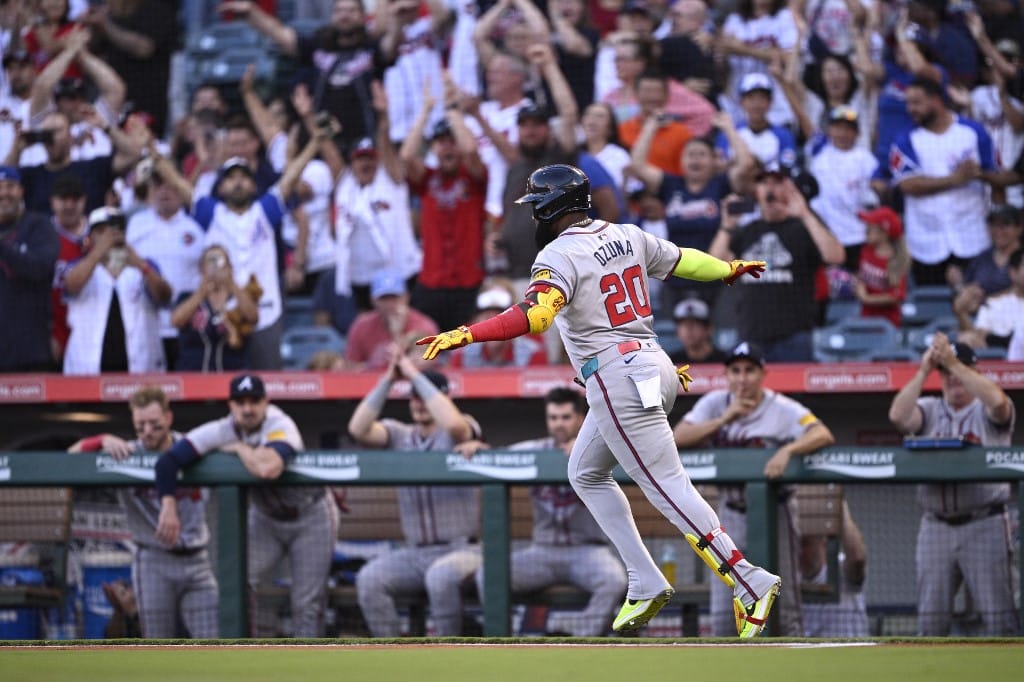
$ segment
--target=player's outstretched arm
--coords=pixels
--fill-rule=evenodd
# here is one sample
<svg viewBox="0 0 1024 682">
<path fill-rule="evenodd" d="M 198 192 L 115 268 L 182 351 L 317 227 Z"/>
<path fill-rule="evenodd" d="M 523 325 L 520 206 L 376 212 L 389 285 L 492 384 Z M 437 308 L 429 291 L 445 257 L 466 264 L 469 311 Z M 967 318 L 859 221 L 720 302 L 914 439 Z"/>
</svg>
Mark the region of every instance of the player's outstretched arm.
<svg viewBox="0 0 1024 682">
<path fill-rule="evenodd" d="M 721 280 L 730 286 L 746 273 L 758 279 L 767 266 L 766 261 L 755 261 L 739 260 L 725 261 L 699 250 L 690 248 L 680 248 L 680 259 L 672 273 L 673 276 L 698 281 L 709 281 Z"/>
<path fill-rule="evenodd" d="M 495 316 L 481 322 L 468 326 L 463 326 L 440 334 L 419 339 L 415 344 L 427 346 L 422 357 L 427 360 L 433 360 L 440 352 L 457 348 L 476 342 L 510 339 L 530 333 L 541 333 L 547 330 L 553 322 L 555 314 L 565 306 L 565 297 L 558 288 L 542 282 L 534 282 L 529 288 L 523 301 Z"/>
</svg>

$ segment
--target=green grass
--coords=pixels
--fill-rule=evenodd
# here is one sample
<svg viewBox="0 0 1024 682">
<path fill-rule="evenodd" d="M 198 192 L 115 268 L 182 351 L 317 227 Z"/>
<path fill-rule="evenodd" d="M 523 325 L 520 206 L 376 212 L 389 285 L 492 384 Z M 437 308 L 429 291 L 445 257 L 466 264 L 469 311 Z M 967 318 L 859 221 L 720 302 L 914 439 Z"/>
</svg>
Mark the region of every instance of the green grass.
<svg viewBox="0 0 1024 682">
<path fill-rule="evenodd" d="M 26 649 L 0 648 L 0 679 L 13 681 L 72 681 L 77 682 L 128 680 L 202 682 L 314 680 L 445 682 L 577 681 L 652 682 L 671 680 L 702 682 L 800 682 L 804 680 L 875 682 L 913 682 L 960 681 L 1009 682 L 1024 679 L 1024 640 L 961 641 L 887 640 L 876 646 L 825 648 L 799 648 L 767 646 L 781 641 L 768 639 L 737 646 L 688 647 L 705 640 L 601 640 L 618 646 L 580 647 L 496 645 L 497 640 L 476 640 L 490 645 L 464 646 L 411 646 L 422 643 L 438 644 L 438 640 L 402 640 L 395 645 L 365 646 L 369 640 L 351 641 L 327 648 L 299 648 L 278 646 L 218 648 L 200 646 L 144 648 L 129 646 L 59 649 L 51 645 Z M 565 640 L 529 640 L 530 644 L 556 644 Z M 666 646 L 630 646 L 664 641 Z"/>
</svg>

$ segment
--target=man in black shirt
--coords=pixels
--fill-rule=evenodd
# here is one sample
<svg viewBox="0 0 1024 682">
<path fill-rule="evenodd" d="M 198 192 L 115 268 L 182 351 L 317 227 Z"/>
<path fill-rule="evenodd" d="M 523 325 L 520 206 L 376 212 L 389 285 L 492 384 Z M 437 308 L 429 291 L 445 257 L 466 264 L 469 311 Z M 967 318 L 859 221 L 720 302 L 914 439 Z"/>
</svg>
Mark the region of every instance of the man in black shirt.
<svg viewBox="0 0 1024 682">
<path fill-rule="evenodd" d="M 842 264 L 845 257 L 843 246 L 810 209 L 805 198 L 794 183 L 790 169 L 773 164 L 759 175 L 756 185 L 756 195 L 761 217 L 740 227 L 740 216 L 729 211 L 728 206 L 739 197 L 726 197 L 720 230 L 711 243 L 710 254 L 723 259 L 741 258 L 767 261 L 769 266 L 765 275 L 752 286 L 744 280 L 736 293 L 736 319 L 740 338 L 756 343 L 763 348 L 767 359 L 774 362 L 808 362 L 813 360 L 812 331 L 815 318 L 814 284 L 818 269 L 824 264 Z"/>
<path fill-rule="evenodd" d="M 365 11 L 361 0 L 335 0 L 331 14 L 331 22 L 310 35 L 300 36 L 295 30 L 263 11 L 249 0 L 229 0 L 221 4 L 220 11 L 246 18 L 253 27 L 271 39 L 283 54 L 297 58 L 304 65 L 313 67 L 317 75 L 312 91 L 316 110 L 329 112 L 338 119 L 342 127 L 339 139 L 346 147 L 364 137 L 373 137 L 376 126 L 370 86 L 371 81 L 383 78 L 383 70 L 394 63 L 398 47 L 402 40 L 403 22 L 393 19 L 387 22 L 387 32 L 378 40 L 367 31 Z M 395 3 L 386 5 L 388 11 L 393 12 Z"/>
</svg>

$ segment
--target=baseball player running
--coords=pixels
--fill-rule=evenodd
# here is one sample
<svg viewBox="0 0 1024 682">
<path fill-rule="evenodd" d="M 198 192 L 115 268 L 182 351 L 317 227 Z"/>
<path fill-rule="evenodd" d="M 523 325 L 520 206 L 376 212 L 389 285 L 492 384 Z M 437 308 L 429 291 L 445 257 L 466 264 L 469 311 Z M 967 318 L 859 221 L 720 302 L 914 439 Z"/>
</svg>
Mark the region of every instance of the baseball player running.
<svg viewBox="0 0 1024 682">
<path fill-rule="evenodd" d="M 716 514 L 695 489 L 682 466 L 667 419 L 678 392 L 677 380 L 688 390 L 688 364 L 677 370 L 656 342 L 647 278 L 675 276 L 701 281 L 723 280 L 730 285 L 747 272 L 756 277 L 765 269 L 765 262 L 736 260 L 727 263 L 695 249 L 682 248 L 641 231 L 638 227 L 591 220 L 586 213 L 591 204 L 589 178 L 574 166 L 559 164 L 540 168 L 528 178 L 528 192 L 517 203 L 532 204 L 539 252 L 531 270 L 531 281 L 523 301 L 492 318 L 419 340 L 428 361 L 444 351 L 476 342 L 511 339 L 524 334 L 544 332 L 555 322 L 591 406 L 569 458 L 569 481 L 626 563 L 629 579 L 627 598 L 612 625 L 617 632 L 636 630 L 649 622 L 675 593 L 642 542 L 624 494 L 611 475 L 617 463 L 634 479 L 654 506 L 679 528 L 696 552 L 733 591 L 737 630 L 742 639 L 760 634 L 781 586 L 780 578 L 748 562 L 722 528 Z"/>
</svg>

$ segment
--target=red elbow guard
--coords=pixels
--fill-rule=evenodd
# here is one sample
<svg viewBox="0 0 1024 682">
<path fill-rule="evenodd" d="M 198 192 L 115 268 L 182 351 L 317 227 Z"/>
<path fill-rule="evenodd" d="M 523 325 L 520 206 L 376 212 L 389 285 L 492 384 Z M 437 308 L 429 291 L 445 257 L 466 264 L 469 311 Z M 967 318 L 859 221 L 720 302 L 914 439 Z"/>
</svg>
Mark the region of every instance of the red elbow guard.
<svg viewBox="0 0 1024 682">
<path fill-rule="evenodd" d="M 510 339 L 527 334 L 529 330 L 529 322 L 525 312 L 518 304 L 493 317 L 478 323 L 468 326 L 475 342 L 479 342 Z"/>
</svg>

